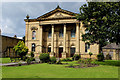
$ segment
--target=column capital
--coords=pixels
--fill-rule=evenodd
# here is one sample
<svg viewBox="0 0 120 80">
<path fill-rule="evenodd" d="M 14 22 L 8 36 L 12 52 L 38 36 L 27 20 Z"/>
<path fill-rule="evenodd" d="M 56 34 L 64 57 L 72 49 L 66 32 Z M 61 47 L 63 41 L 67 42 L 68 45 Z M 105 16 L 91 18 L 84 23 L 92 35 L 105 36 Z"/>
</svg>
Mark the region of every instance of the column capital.
<svg viewBox="0 0 120 80">
<path fill-rule="evenodd" d="M 54 24 L 51 24 L 52 28 L 54 28 Z"/>
</svg>

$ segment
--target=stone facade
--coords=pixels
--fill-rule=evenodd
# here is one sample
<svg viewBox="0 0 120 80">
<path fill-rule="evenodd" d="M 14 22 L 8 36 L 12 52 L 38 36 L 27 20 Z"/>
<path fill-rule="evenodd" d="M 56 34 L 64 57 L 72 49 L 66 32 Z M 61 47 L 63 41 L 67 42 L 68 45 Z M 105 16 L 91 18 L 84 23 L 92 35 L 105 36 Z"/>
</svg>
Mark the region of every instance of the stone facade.
<svg viewBox="0 0 120 80">
<path fill-rule="evenodd" d="M 113 43 L 109 44 L 103 47 L 102 49 L 105 59 L 106 57 L 106 55 L 109 54 L 111 56 L 112 60 L 120 60 L 120 45 L 116 45 L 116 43 Z"/>
<path fill-rule="evenodd" d="M 86 43 L 82 41 L 82 39 L 81 35 L 85 33 L 85 28 L 83 23 L 81 22 L 83 21 L 78 21 L 74 16 L 78 14 L 65 10 L 62 9 L 58 6 L 57 8 L 35 19 L 29 19 L 29 16 L 26 16 L 27 19 L 25 19 L 26 25 L 25 42 L 26 46 L 29 48 L 29 52 L 34 51 L 35 55 L 35 56 L 39 56 L 39 54 L 43 53 L 47 53 L 49 52 L 51 57 L 53 56 L 62 58 L 71 57 L 75 54 L 79 54 L 84 58 L 90 57 L 89 56 L 88 52 L 92 52 L 94 55 L 91 57 L 96 58 L 96 56 L 99 52 L 99 45 L 96 44 L 90 45 L 88 48 Z M 88 49 L 85 49 L 86 48 Z"/>
<path fill-rule="evenodd" d="M 16 44 L 17 46 L 17 43 L 20 41 L 24 41 L 21 39 L 17 39 L 19 38 L 5 36 L 1 35 L 1 41 L 2 39 L 1 43 L 2 42 L 1 48 L 2 46 L 2 55 L 1 53 L 2 57 L 14 57 L 15 55 L 13 48 Z"/>
</svg>

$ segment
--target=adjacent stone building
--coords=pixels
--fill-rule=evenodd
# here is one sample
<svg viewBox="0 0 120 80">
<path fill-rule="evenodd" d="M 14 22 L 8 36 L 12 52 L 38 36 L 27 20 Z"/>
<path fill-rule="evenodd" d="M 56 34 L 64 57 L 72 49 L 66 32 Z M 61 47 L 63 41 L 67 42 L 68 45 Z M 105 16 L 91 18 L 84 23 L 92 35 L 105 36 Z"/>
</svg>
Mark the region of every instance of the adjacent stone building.
<svg viewBox="0 0 120 80">
<path fill-rule="evenodd" d="M 57 8 L 41 16 L 34 19 L 30 19 L 28 15 L 25 17 L 28 19 L 25 19 L 26 25 L 25 42 L 26 46 L 29 48 L 29 52 L 34 51 L 35 55 L 35 56 L 39 56 L 39 54 L 44 53 L 49 53 L 51 57 L 53 56 L 62 58 L 71 57 L 75 54 L 80 54 L 81 56 L 81 57 L 85 58 L 89 57 L 89 54 L 87 53 L 91 52 L 93 53 L 92 57 L 95 58 L 96 58 L 96 56 L 99 52 L 99 45 L 96 44 L 90 45 L 82 41 L 82 39 L 81 35 L 85 33 L 85 28 L 83 23 L 81 22 L 83 21 L 78 21 L 74 16 L 78 14 L 62 9 L 58 6 L 57 7 Z"/>
<path fill-rule="evenodd" d="M 120 45 L 116 45 L 116 43 L 113 43 L 109 44 L 103 47 L 102 50 L 105 58 L 108 53 L 110 56 L 111 56 L 112 60 L 120 60 Z"/>
<path fill-rule="evenodd" d="M 13 57 L 17 56 L 14 51 L 13 48 L 16 44 L 17 46 L 17 43 L 20 41 L 24 41 L 21 39 L 16 38 L 18 37 L 12 37 L 1 35 L 0 36 L 0 45 L 1 57 Z"/>
<path fill-rule="evenodd" d="M 0 57 L 2 57 L 2 39 L 1 32 L 1 28 L 0 30 Z"/>
</svg>

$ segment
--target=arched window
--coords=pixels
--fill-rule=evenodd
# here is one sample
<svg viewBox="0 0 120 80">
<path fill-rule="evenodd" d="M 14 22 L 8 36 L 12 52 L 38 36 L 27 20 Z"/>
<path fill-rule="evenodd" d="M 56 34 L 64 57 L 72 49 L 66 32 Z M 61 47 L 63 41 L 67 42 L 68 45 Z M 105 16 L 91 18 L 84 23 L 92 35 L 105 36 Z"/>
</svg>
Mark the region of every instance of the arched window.
<svg viewBox="0 0 120 80">
<path fill-rule="evenodd" d="M 60 29 L 59 33 L 59 37 L 63 37 L 63 29 Z"/>
<path fill-rule="evenodd" d="M 88 52 L 88 49 L 90 49 L 90 44 L 89 43 L 85 43 L 85 52 Z"/>
<path fill-rule="evenodd" d="M 76 29 L 77 28 L 73 28 L 71 31 L 71 37 L 74 38 L 75 37 Z"/>
<path fill-rule="evenodd" d="M 32 43 L 32 51 L 35 52 L 35 43 Z"/>
<path fill-rule="evenodd" d="M 32 39 L 36 39 L 36 31 L 33 31 L 32 34 Z"/>
<path fill-rule="evenodd" d="M 48 36 L 48 38 L 51 38 L 51 33 L 52 35 L 51 29 L 49 29 Z"/>
</svg>

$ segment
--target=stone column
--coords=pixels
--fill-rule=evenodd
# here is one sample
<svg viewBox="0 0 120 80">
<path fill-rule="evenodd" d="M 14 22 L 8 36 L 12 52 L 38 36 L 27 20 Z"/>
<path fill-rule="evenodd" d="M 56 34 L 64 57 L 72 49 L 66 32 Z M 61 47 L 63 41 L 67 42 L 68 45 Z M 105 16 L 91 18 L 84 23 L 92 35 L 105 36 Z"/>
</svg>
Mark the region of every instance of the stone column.
<svg viewBox="0 0 120 80">
<path fill-rule="evenodd" d="M 64 24 L 64 29 L 63 42 L 63 49 L 62 58 L 66 58 L 66 24 Z"/>
<path fill-rule="evenodd" d="M 42 53 L 42 45 L 43 33 L 43 29 L 41 24 L 40 27 L 40 53 Z"/>
<path fill-rule="evenodd" d="M 52 23 L 52 31 L 51 44 L 51 50 L 50 57 L 53 57 L 54 55 L 54 25 Z"/>
<path fill-rule="evenodd" d="M 76 53 L 74 54 L 80 54 L 80 46 L 79 48 L 80 44 L 80 39 L 79 41 L 80 37 L 80 32 L 79 28 L 80 30 L 79 26 L 79 22 L 77 23 L 76 24 Z M 81 24 L 82 24 L 82 23 L 81 22 Z"/>
<path fill-rule="evenodd" d="M 113 53 L 113 58 L 111 59 L 116 60 L 117 60 L 116 57 L 116 50 L 114 48 Z"/>
</svg>

